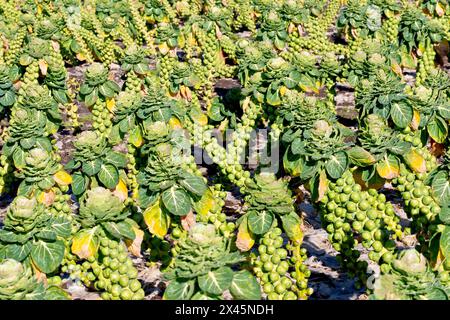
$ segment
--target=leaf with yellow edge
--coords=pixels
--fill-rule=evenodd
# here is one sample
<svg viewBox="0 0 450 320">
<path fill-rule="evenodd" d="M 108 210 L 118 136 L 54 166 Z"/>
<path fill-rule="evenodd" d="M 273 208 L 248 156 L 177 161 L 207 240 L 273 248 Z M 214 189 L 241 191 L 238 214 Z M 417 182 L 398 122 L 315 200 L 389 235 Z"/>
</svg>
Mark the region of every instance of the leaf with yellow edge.
<svg viewBox="0 0 450 320">
<path fill-rule="evenodd" d="M 377 163 L 376 168 L 377 171 L 380 177 L 381 177 L 388 180 L 393 179 L 399 176 L 399 170 L 400 172 L 399 164 L 396 158 L 392 156 L 389 156 L 389 157 L 385 155 L 384 159 L 383 159 Z"/>
<path fill-rule="evenodd" d="M 133 240 L 129 239 L 125 239 L 125 243 L 127 247 L 129 252 L 131 252 L 134 256 L 138 257 L 142 257 L 141 250 L 141 246 L 143 241 L 144 233 L 137 225 L 132 225 L 132 228 L 135 234 L 135 238 Z"/>
<path fill-rule="evenodd" d="M 135 126 L 133 130 L 130 133 L 128 138 L 128 142 L 132 144 L 136 147 L 139 148 L 143 143 L 143 139 L 141 130 L 139 126 Z"/>
<path fill-rule="evenodd" d="M 113 113 L 115 108 L 115 99 L 113 98 L 107 98 L 106 101 L 106 106 L 109 111 Z"/>
<path fill-rule="evenodd" d="M 196 213 L 204 217 L 206 217 L 208 214 L 217 204 L 215 200 L 214 196 L 211 190 L 211 189 L 208 188 L 204 193 L 199 201 L 193 204 L 193 207 Z"/>
<path fill-rule="evenodd" d="M 413 116 L 412 120 L 410 124 L 410 126 L 413 130 L 417 130 L 419 127 L 421 118 L 420 117 L 420 113 L 416 110 L 413 111 Z"/>
<path fill-rule="evenodd" d="M 66 185 L 70 185 L 72 182 L 72 176 L 62 169 L 54 174 L 54 179 L 57 184 L 65 186 Z"/>
<path fill-rule="evenodd" d="M 204 126 L 208 124 L 208 117 L 203 113 L 199 110 L 197 110 L 193 109 L 192 111 L 191 109 L 190 115 L 192 119 L 193 120 L 197 123 L 202 126 Z"/>
<path fill-rule="evenodd" d="M 72 253 L 76 254 L 80 259 L 86 259 L 95 255 L 98 249 L 98 242 L 95 236 L 96 230 L 97 232 L 97 227 L 93 227 L 95 228 L 80 231 L 73 237 L 71 249 Z"/>
<path fill-rule="evenodd" d="M 303 240 L 303 236 L 304 236 L 301 228 L 302 224 L 302 221 L 296 212 L 292 212 L 289 214 L 281 216 L 282 224 L 288 238 L 295 243 L 300 244 L 301 244 Z"/>
<path fill-rule="evenodd" d="M 426 172 L 426 161 L 415 149 L 411 149 L 408 153 L 406 153 L 403 157 L 407 165 L 414 171 L 418 173 L 422 173 Z"/>
<path fill-rule="evenodd" d="M 40 70 L 42 75 L 45 76 L 47 73 L 48 65 L 46 61 L 42 59 L 40 59 L 38 63 L 39 67 Z"/>
<path fill-rule="evenodd" d="M 401 66 L 397 63 L 393 63 L 391 66 L 391 70 L 398 75 L 401 76 L 403 75 L 403 72 Z"/>
<path fill-rule="evenodd" d="M 144 220 L 148 228 L 149 232 L 162 239 L 167 233 L 170 223 L 170 217 L 164 212 L 160 206 L 159 197 L 152 205 L 145 210 L 143 214 Z"/>
<path fill-rule="evenodd" d="M 288 87 L 282 86 L 279 88 L 280 95 L 283 96 L 286 94 L 287 88 Z"/>
<path fill-rule="evenodd" d="M 121 201 L 125 201 L 128 197 L 128 190 L 126 185 L 122 178 L 120 178 L 118 183 L 114 191 L 113 192 L 114 195 L 118 197 Z"/>
<path fill-rule="evenodd" d="M 252 232 L 249 230 L 248 225 L 247 217 L 244 217 L 239 226 L 236 242 L 236 246 L 240 251 L 245 252 L 250 250 L 253 246 L 255 242 L 255 238 Z"/>
</svg>

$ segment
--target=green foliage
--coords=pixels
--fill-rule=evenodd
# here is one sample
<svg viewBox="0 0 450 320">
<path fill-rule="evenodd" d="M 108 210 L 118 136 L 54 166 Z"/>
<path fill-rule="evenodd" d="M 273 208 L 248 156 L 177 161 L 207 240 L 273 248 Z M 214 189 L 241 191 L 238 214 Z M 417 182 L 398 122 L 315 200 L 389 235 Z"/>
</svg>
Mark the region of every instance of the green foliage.
<svg viewBox="0 0 450 320">
<path fill-rule="evenodd" d="M 14 259 L 18 261 L 32 261 L 35 266 L 44 273 L 52 273 L 60 264 L 63 257 L 65 248 L 63 239 L 69 237 L 71 233 L 71 226 L 70 221 L 63 217 L 55 217 L 48 213 L 44 205 L 37 202 L 35 198 L 29 198 L 17 196 L 8 209 L 7 215 L 4 222 L 4 228 L 0 230 L 0 253 L 3 258 L 7 258 Z"/>
<path fill-rule="evenodd" d="M 398 259 L 393 262 L 393 269 L 391 273 L 380 276 L 374 283 L 374 292 L 370 298 L 380 300 L 448 300 L 450 292 L 448 286 L 440 282 L 434 273 L 428 268 L 426 258 L 412 248 L 401 252 Z"/>
<path fill-rule="evenodd" d="M 170 280 L 169 285 L 164 295 L 165 299 L 173 300 L 184 299 L 184 300 L 193 299 L 200 294 L 212 299 L 219 299 L 225 290 L 229 289 L 233 297 L 239 299 L 260 299 L 260 289 L 254 277 L 247 271 L 236 272 L 229 268 L 244 259 L 239 252 L 231 251 L 229 245 L 224 238 L 218 235 L 213 225 L 207 225 L 197 224 L 191 228 L 187 238 L 179 243 L 179 252 L 175 258 L 171 267 L 167 270 L 166 277 Z"/>
<path fill-rule="evenodd" d="M 80 134 L 74 143 L 75 149 L 73 158 L 70 162 L 66 164 L 66 169 L 73 171 L 73 179 L 72 190 L 76 196 L 80 196 L 93 185 L 100 184 L 109 189 L 114 189 L 119 182 L 120 170 L 126 166 L 126 158 L 124 154 L 114 151 L 105 138 L 99 137 L 97 133 L 93 131 L 85 131 Z"/>
</svg>

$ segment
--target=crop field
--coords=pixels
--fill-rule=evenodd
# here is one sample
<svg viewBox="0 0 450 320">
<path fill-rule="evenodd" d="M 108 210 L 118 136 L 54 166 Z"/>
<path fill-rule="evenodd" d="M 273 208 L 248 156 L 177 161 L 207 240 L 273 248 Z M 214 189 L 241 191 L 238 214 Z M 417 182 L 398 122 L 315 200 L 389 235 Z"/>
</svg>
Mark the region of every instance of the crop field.
<svg viewBox="0 0 450 320">
<path fill-rule="evenodd" d="M 0 300 L 304 300 L 308 299 L 375 300 L 448 300 L 450 296 L 450 62 L 450 2 L 446 0 L 151 0 L 0 0 Z"/>
</svg>

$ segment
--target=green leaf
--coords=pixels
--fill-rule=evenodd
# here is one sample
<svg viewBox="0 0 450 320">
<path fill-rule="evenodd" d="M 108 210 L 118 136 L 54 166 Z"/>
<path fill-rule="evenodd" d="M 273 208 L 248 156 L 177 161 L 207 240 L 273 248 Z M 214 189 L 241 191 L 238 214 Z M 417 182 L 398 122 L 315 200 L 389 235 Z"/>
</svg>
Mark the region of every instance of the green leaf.
<svg viewBox="0 0 450 320">
<path fill-rule="evenodd" d="M 52 230 L 51 230 L 46 229 L 42 230 L 35 235 L 36 237 L 37 238 L 44 241 L 55 241 L 57 238 L 57 233 Z"/>
<path fill-rule="evenodd" d="M 222 267 L 213 271 L 210 271 L 206 274 L 198 277 L 198 283 L 200 288 L 203 292 L 208 293 L 215 295 L 221 294 L 230 287 L 232 282 L 234 273 L 231 268 L 227 267 Z"/>
<path fill-rule="evenodd" d="M 101 182 L 109 189 L 114 189 L 117 185 L 119 181 L 119 174 L 117 170 L 113 165 L 108 164 L 106 165 L 101 165 L 101 168 L 98 174 L 98 177 L 100 181 Z"/>
<path fill-rule="evenodd" d="M 61 288 L 56 286 L 49 286 L 45 291 L 45 295 L 44 299 L 47 300 L 72 300 L 69 294 Z"/>
<path fill-rule="evenodd" d="M 392 103 L 390 111 L 391 117 L 393 121 L 398 127 L 402 128 L 406 128 L 411 122 L 413 118 L 413 108 L 409 105 L 405 103 Z"/>
<path fill-rule="evenodd" d="M 85 192 L 87 185 L 85 177 L 80 173 L 74 173 L 72 176 L 72 183 L 71 185 L 72 191 L 76 196 L 80 195 Z"/>
<path fill-rule="evenodd" d="M 446 259 L 450 259 L 450 226 L 445 226 L 440 238 L 440 248 L 442 252 L 442 253 Z"/>
<path fill-rule="evenodd" d="M 224 119 L 224 115 L 222 115 L 221 110 L 221 104 L 217 103 L 213 103 L 209 109 L 207 113 L 209 118 L 214 121 L 219 122 L 217 121 L 221 121 Z"/>
<path fill-rule="evenodd" d="M 184 176 L 182 180 L 180 180 L 180 185 L 182 186 L 187 190 L 191 192 L 196 195 L 201 196 L 206 192 L 207 187 L 202 177 L 190 174 L 188 174 Z"/>
<path fill-rule="evenodd" d="M 325 167 L 326 170 L 328 174 L 332 179 L 339 179 L 348 167 L 348 158 L 346 153 L 342 151 L 331 156 L 331 158 L 326 162 Z"/>
<path fill-rule="evenodd" d="M 427 130 L 429 134 L 432 139 L 439 143 L 443 143 L 445 140 L 448 134 L 448 126 L 446 122 L 439 117 L 436 117 L 430 121 L 427 125 Z"/>
<path fill-rule="evenodd" d="M 55 99 L 58 103 L 64 104 L 68 103 L 67 95 L 65 90 L 52 90 L 53 95 Z"/>
<path fill-rule="evenodd" d="M 13 160 L 15 167 L 20 168 L 24 168 L 26 165 L 25 158 L 26 154 L 21 148 L 17 147 L 14 152 L 13 155 Z"/>
<path fill-rule="evenodd" d="M 96 102 L 98 98 L 98 90 L 95 88 L 90 94 L 86 95 L 84 101 L 87 107 L 89 107 L 93 106 Z"/>
<path fill-rule="evenodd" d="M 124 154 L 117 152 L 113 151 L 109 151 L 106 155 L 103 162 L 108 163 L 113 165 L 117 168 L 122 168 L 126 166 L 127 162 L 126 154 L 125 156 Z"/>
<path fill-rule="evenodd" d="M 437 107 L 439 114 L 442 118 L 449 120 L 450 118 L 450 105 L 448 102 L 447 104 L 443 103 Z"/>
<path fill-rule="evenodd" d="M 100 159 L 96 159 L 94 160 L 89 160 L 85 162 L 82 163 L 82 168 L 83 172 L 89 176 L 93 176 L 97 174 L 100 170 L 101 168 L 102 162 Z"/>
<path fill-rule="evenodd" d="M 248 214 L 248 225 L 251 231 L 255 234 L 256 234 L 260 235 L 265 233 L 269 230 L 272 225 L 274 218 L 273 214 L 272 213 L 268 211 L 263 210 L 261 211 L 253 211 Z"/>
<path fill-rule="evenodd" d="M 63 241 L 59 240 L 53 242 L 49 242 L 39 241 L 34 244 L 31 251 L 31 256 L 34 263 L 42 272 L 46 273 L 50 273 L 56 270 L 56 269 L 60 264 L 63 258 L 65 250 L 65 246 Z"/>
<path fill-rule="evenodd" d="M 98 90 L 100 94 L 104 96 L 109 98 L 113 96 L 114 95 L 114 91 L 110 89 L 106 82 L 105 84 L 100 85 Z"/>
<path fill-rule="evenodd" d="M 20 184 L 17 191 L 17 195 L 25 196 L 29 196 L 34 189 L 34 184 L 30 183 L 29 183 L 25 180 L 23 180 Z"/>
<path fill-rule="evenodd" d="M 230 287 L 230 291 L 234 299 L 239 300 L 261 300 L 261 291 L 260 286 L 256 279 L 248 270 L 242 270 L 234 274 L 232 282 Z"/>
<path fill-rule="evenodd" d="M 172 282 L 171 280 L 165 291 L 163 297 L 166 300 L 189 300 L 192 296 L 194 292 L 195 288 L 195 280 L 184 281 L 180 281 L 174 280 Z"/>
<path fill-rule="evenodd" d="M 115 93 L 119 92 L 121 90 L 118 84 L 115 82 L 111 80 L 108 80 L 105 84 Z"/>
<path fill-rule="evenodd" d="M 279 91 L 278 89 L 271 91 L 273 90 L 268 89 L 266 95 L 266 99 L 268 104 L 273 106 L 277 106 L 281 104 L 281 100 L 280 96 Z"/>
<path fill-rule="evenodd" d="M 143 141 L 142 134 L 141 130 L 139 126 L 135 126 L 135 128 L 130 132 L 129 136 L 128 141 L 136 147 L 140 147 L 141 146 Z"/>
<path fill-rule="evenodd" d="M 52 176 L 48 176 L 46 177 L 42 177 L 42 178 L 37 184 L 40 189 L 45 190 L 49 190 L 55 183 L 54 179 Z"/>
<path fill-rule="evenodd" d="M 289 213 L 289 214 L 281 216 L 283 230 L 285 230 L 286 234 L 291 241 L 296 242 L 301 245 L 303 238 L 303 233 L 301 229 L 302 224 L 302 220 L 300 218 L 297 213 L 293 212 Z"/>
<path fill-rule="evenodd" d="M 357 146 L 353 147 L 354 148 L 349 149 L 347 153 L 349 158 L 351 162 L 357 166 L 362 167 L 369 166 L 375 163 L 376 161 L 375 157 L 372 154 L 361 147 Z"/>
<path fill-rule="evenodd" d="M 442 205 L 441 210 L 439 214 L 439 218 L 444 224 L 449 225 L 450 225 L 450 204 L 446 203 Z"/>
<path fill-rule="evenodd" d="M 6 91 L 4 95 L 1 97 L 0 98 L 0 103 L 1 105 L 7 107 L 5 106 L 10 106 L 14 104 L 15 100 L 15 93 L 12 91 Z"/>
<path fill-rule="evenodd" d="M 166 209 L 171 213 L 175 215 L 182 216 L 188 214 L 191 209 L 190 199 L 186 192 L 182 189 L 172 186 L 171 188 L 164 191 L 161 195 L 162 201 Z"/>
<path fill-rule="evenodd" d="M 441 203 L 449 203 L 450 201 L 450 183 L 448 174 L 445 171 L 441 171 L 437 173 L 433 179 L 432 184 L 432 188 L 434 195 L 438 200 Z"/>
<path fill-rule="evenodd" d="M 6 250 L 6 254 L 8 258 L 10 258 L 14 259 L 18 261 L 22 261 L 27 258 L 30 253 L 32 249 L 32 246 L 31 241 L 22 245 L 20 244 L 11 244 L 7 245 Z"/>
<path fill-rule="evenodd" d="M 131 225 L 124 221 L 122 221 L 117 223 L 113 222 L 107 222 L 102 224 L 105 229 L 109 233 L 114 237 L 118 239 L 126 238 L 127 239 L 134 240 L 135 238 L 135 234 Z"/>
<path fill-rule="evenodd" d="M 200 291 L 198 292 L 197 292 L 192 296 L 191 300 L 198 300 L 196 301 L 203 300 L 207 300 L 211 301 L 216 300 L 220 300 L 218 296 L 209 295 L 204 293 Z"/>
<path fill-rule="evenodd" d="M 68 238 L 71 234 L 72 228 L 72 224 L 70 220 L 63 216 L 55 216 L 57 217 L 52 217 L 52 218 L 49 223 L 49 227 L 56 232 L 56 234 L 60 237 L 64 238 Z"/>
</svg>

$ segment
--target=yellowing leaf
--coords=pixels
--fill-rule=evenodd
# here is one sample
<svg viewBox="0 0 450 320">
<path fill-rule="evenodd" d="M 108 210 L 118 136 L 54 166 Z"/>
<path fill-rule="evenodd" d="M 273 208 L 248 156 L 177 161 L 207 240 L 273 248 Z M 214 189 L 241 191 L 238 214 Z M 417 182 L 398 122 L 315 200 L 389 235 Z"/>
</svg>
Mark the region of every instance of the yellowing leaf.
<svg viewBox="0 0 450 320">
<path fill-rule="evenodd" d="M 128 142 L 132 144 L 136 147 L 139 148 L 143 143 L 143 139 L 141 130 L 139 126 L 136 126 L 130 133 L 129 135 Z"/>
<path fill-rule="evenodd" d="M 114 112 L 115 106 L 115 99 L 113 98 L 107 98 L 106 101 L 106 106 L 107 108 L 110 112 Z"/>
<path fill-rule="evenodd" d="M 47 73 L 48 65 L 46 61 L 42 59 L 40 59 L 38 63 L 40 71 L 41 71 L 41 74 L 45 76 Z"/>
<path fill-rule="evenodd" d="M 145 210 L 143 214 L 144 220 L 148 228 L 149 232 L 155 235 L 160 238 L 163 238 L 167 234 L 170 222 L 169 216 L 164 213 L 160 206 L 159 198 L 157 201 Z"/>
<path fill-rule="evenodd" d="M 441 17 L 445 14 L 445 7 L 444 9 L 442 5 L 439 1 L 436 5 L 436 6 L 435 10 L 438 16 Z"/>
<path fill-rule="evenodd" d="M 169 125 L 171 129 L 175 129 L 182 128 L 182 125 L 178 118 L 174 117 L 171 117 L 169 120 Z"/>
<path fill-rule="evenodd" d="M 86 56 L 82 53 L 80 52 L 76 54 L 77 59 L 80 61 L 84 61 L 86 60 Z"/>
<path fill-rule="evenodd" d="M 51 40 L 51 45 L 54 50 L 58 52 L 59 52 L 60 48 L 60 46 L 58 42 L 53 40 Z"/>
<path fill-rule="evenodd" d="M 195 225 L 196 221 L 195 215 L 194 215 L 192 211 L 191 210 L 188 214 L 182 217 L 181 218 L 181 224 L 184 230 L 188 231 L 192 228 L 191 227 Z"/>
<path fill-rule="evenodd" d="M 247 221 L 247 217 L 244 217 L 244 218 L 239 226 L 236 242 L 236 247 L 241 251 L 245 252 L 250 250 L 253 246 L 255 242 L 255 239 L 253 233 L 249 230 Z"/>
<path fill-rule="evenodd" d="M 118 197 L 121 201 L 125 201 L 128 197 L 128 190 L 126 185 L 124 181 L 120 178 L 118 183 L 114 191 L 113 192 L 114 195 Z"/>
<path fill-rule="evenodd" d="M 138 198 L 139 194 L 138 193 L 138 189 L 139 191 L 138 187 L 137 187 L 133 189 L 132 192 L 132 199 L 136 201 Z"/>
<path fill-rule="evenodd" d="M 413 117 L 410 126 L 413 130 L 417 130 L 419 128 L 420 120 L 420 113 L 418 111 L 414 110 L 413 113 Z"/>
<path fill-rule="evenodd" d="M 280 95 L 283 96 L 286 94 L 287 88 L 288 87 L 282 86 L 279 88 Z"/>
<path fill-rule="evenodd" d="M 95 255 L 98 249 L 98 245 L 95 238 L 95 234 L 97 227 L 87 230 L 83 230 L 75 235 L 72 241 L 71 251 L 75 254 L 82 259 L 86 259 Z"/>
<path fill-rule="evenodd" d="M 392 64 L 391 68 L 393 72 L 400 76 L 402 76 L 402 70 L 401 66 L 397 63 L 393 63 L 395 64 Z"/>
<path fill-rule="evenodd" d="M 72 182 L 72 176 L 62 169 L 54 174 L 54 179 L 57 184 L 65 186 L 66 185 L 70 185 Z"/>
<path fill-rule="evenodd" d="M 40 202 L 46 205 L 46 206 L 50 206 L 54 201 L 55 195 L 54 191 L 51 190 L 46 192 L 41 192 L 37 198 L 39 202 Z"/>
<path fill-rule="evenodd" d="M 322 171 L 319 176 L 318 195 L 317 201 L 321 201 L 327 191 L 328 187 L 328 180 L 325 171 Z"/>
<path fill-rule="evenodd" d="M 170 49 L 166 43 L 165 42 L 163 43 L 158 45 L 158 48 L 160 52 L 164 55 L 168 53 Z"/>
<path fill-rule="evenodd" d="M 399 168 L 398 163 L 397 163 L 391 159 L 388 159 L 385 155 L 385 158 L 378 163 L 377 162 L 376 169 L 380 177 L 390 180 L 391 179 L 398 177 L 399 173 Z"/>
<path fill-rule="evenodd" d="M 37 280 L 37 282 L 42 282 L 45 284 L 47 284 L 47 279 L 46 274 L 39 269 L 35 264 L 33 260 L 31 258 L 31 265 L 34 272 L 35 276 Z"/>
<path fill-rule="evenodd" d="M 178 46 L 178 47 L 183 48 L 185 45 L 185 41 L 186 43 L 184 35 L 181 32 L 177 38 Z"/>
<path fill-rule="evenodd" d="M 406 153 L 403 157 L 408 166 L 414 171 L 419 173 L 423 173 L 426 172 L 426 161 L 415 149 L 411 149 L 408 153 Z"/>
<path fill-rule="evenodd" d="M 141 257 L 141 247 L 144 235 L 144 232 L 136 226 L 133 225 L 132 228 L 135 234 L 135 238 L 133 240 L 129 239 L 125 239 L 125 243 L 127 247 L 129 252 L 131 252 L 134 256 L 139 257 Z"/>
<path fill-rule="evenodd" d="M 204 126 L 208 124 L 208 117 L 204 114 L 200 112 L 194 112 L 196 113 L 191 112 L 191 117 L 194 121 L 202 126 Z"/>
<path fill-rule="evenodd" d="M 210 211 L 216 206 L 216 202 L 214 198 L 214 196 L 211 190 L 207 188 L 207 190 L 203 195 L 200 200 L 193 205 L 194 209 L 195 209 L 196 213 L 202 216 L 207 216 Z"/>
</svg>

